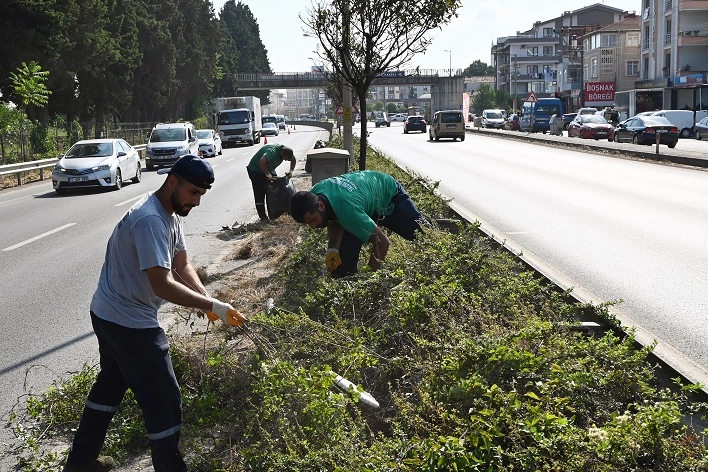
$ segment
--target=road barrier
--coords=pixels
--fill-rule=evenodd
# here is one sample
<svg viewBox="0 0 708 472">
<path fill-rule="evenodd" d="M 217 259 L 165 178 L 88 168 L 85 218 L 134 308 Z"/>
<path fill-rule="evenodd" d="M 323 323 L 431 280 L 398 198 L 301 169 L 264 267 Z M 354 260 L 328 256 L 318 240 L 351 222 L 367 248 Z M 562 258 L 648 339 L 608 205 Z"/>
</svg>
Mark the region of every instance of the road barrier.
<svg viewBox="0 0 708 472">
<path fill-rule="evenodd" d="M 43 169 L 54 166 L 59 160 L 59 158 L 52 158 L 47 159 L 17 163 L 0 166 L 0 178 L 9 175 L 15 174 L 17 178 L 17 186 L 21 186 L 23 183 L 23 174 L 30 171 L 40 170 L 40 175 L 39 180 L 44 180 L 44 173 Z M 142 160 L 143 155 L 146 145 L 133 146 L 139 153 Z"/>
</svg>

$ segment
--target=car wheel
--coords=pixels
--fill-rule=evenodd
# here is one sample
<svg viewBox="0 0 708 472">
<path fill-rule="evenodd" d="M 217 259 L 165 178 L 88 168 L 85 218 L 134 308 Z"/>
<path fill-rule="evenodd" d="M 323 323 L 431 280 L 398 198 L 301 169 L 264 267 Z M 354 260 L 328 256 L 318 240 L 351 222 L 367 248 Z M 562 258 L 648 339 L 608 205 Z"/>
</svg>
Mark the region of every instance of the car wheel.
<svg viewBox="0 0 708 472">
<path fill-rule="evenodd" d="M 147 164 L 146 166 L 146 170 L 151 171 L 155 169 L 155 166 L 151 164 Z"/>
<path fill-rule="evenodd" d="M 667 145 L 668 147 L 673 149 L 674 148 L 675 148 L 677 143 L 668 143 Z"/>
<path fill-rule="evenodd" d="M 584 130 L 581 129 L 579 133 L 579 138 L 584 139 L 586 138 Z"/>
<path fill-rule="evenodd" d="M 632 143 L 637 145 L 641 144 L 639 138 L 637 134 L 636 133 L 633 137 Z"/>
<path fill-rule="evenodd" d="M 116 169 L 115 178 L 114 190 L 120 190 L 122 187 L 122 177 L 120 169 Z"/>
<path fill-rule="evenodd" d="M 137 167 L 135 176 L 130 180 L 134 183 L 139 183 L 141 180 L 141 167 L 140 162 Z"/>
<path fill-rule="evenodd" d="M 700 141 L 701 139 L 702 141 L 702 136 L 700 131 L 696 131 L 695 134 L 695 138 Z"/>
<path fill-rule="evenodd" d="M 686 128 L 685 128 L 681 130 L 680 135 L 681 138 L 689 138 L 690 136 L 690 129 Z"/>
<path fill-rule="evenodd" d="M 405 127 L 404 130 L 404 134 L 408 134 L 408 131 Z"/>
<path fill-rule="evenodd" d="M 465 135 L 462 135 L 460 138 L 461 141 L 464 141 L 465 139 Z"/>
<path fill-rule="evenodd" d="M 60 187 L 59 187 L 55 189 L 55 190 L 57 194 L 63 195 L 67 193 L 67 189 Z"/>
</svg>

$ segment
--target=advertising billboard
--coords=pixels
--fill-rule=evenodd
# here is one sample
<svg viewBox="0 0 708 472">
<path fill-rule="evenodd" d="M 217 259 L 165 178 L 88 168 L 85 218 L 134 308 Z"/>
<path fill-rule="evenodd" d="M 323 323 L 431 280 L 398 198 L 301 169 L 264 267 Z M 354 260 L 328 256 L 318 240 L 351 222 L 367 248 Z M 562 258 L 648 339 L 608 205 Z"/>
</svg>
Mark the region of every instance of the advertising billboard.
<svg viewBox="0 0 708 472">
<path fill-rule="evenodd" d="M 616 84 L 615 82 L 586 82 L 584 85 L 584 103 L 586 107 L 593 107 L 610 106 L 614 105 L 615 100 Z"/>
</svg>

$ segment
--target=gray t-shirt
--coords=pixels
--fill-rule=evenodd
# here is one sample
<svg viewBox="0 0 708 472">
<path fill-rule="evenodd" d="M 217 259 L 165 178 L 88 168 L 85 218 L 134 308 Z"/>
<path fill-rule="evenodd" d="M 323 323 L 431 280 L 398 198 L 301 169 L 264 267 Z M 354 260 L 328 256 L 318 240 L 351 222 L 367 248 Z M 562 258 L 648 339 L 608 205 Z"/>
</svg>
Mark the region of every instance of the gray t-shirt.
<svg viewBox="0 0 708 472">
<path fill-rule="evenodd" d="M 90 307 L 92 312 L 100 318 L 126 327 L 139 329 L 159 327 L 157 313 L 164 300 L 154 293 L 145 270 L 154 267 L 171 268 L 174 255 L 186 250 L 182 221 L 179 216 L 168 214 L 154 193 L 149 193 L 134 205 L 124 216 L 116 226 L 108 242 L 106 253 L 97 288 L 93 296 Z"/>
</svg>

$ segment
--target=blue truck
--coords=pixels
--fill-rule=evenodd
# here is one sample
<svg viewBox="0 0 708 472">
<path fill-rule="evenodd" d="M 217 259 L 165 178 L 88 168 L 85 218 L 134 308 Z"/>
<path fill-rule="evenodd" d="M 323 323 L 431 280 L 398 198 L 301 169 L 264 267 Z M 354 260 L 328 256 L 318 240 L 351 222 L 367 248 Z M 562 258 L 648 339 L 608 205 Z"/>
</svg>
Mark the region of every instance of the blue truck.
<svg viewBox="0 0 708 472">
<path fill-rule="evenodd" d="M 550 119 L 554 114 L 561 118 L 563 114 L 563 109 L 561 100 L 557 98 L 539 98 L 533 102 L 524 102 L 522 114 L 519 124 L 521 131 L 536 132 L 541 132 L 545 133 L 550 130 Z"/>
</svg>

